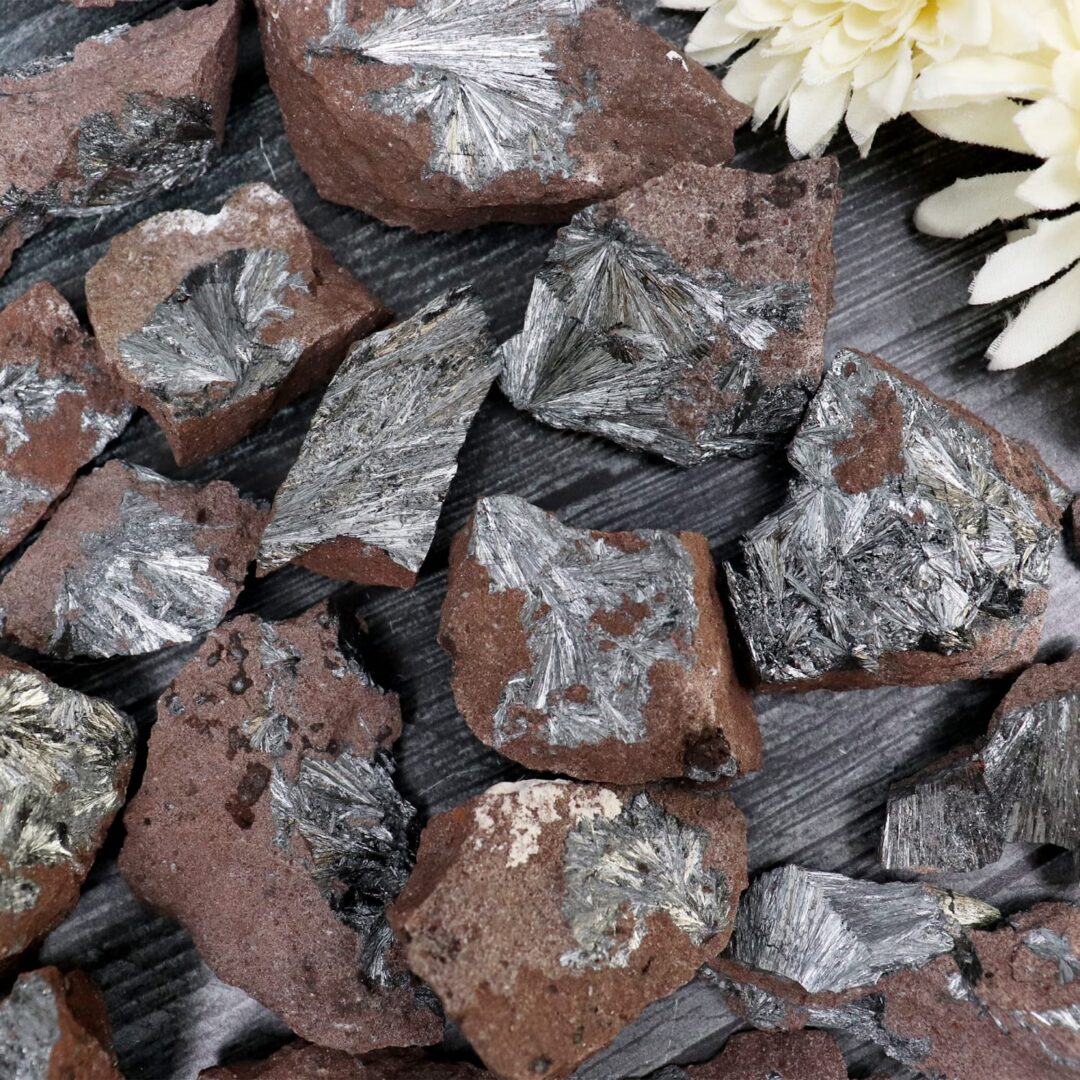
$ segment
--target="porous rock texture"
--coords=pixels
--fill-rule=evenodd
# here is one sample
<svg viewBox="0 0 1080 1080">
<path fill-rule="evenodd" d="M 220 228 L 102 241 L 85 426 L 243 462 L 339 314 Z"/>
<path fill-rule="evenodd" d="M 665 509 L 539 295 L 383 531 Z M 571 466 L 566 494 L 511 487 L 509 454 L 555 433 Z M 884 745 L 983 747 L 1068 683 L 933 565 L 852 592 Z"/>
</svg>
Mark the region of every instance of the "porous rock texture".
<svg viewBox="0 0 1080 1080">
<path fill-rule="evenodd" d="M 351 343 L 388 321 L 390 314 L 307 229 L 288 200 L 264 183 L 242 186 L 215 215 L 183 210 L 157 215 L 112 240 L 108 252 L 86 275 L 87 306 L 103 359 L 134 400 L 162 426 L 178 464 L 188 464 L 231 446 L 286 403 L 329 380 Z"/>
<path fill-rule="evenodd" d="M 685 1072 L 689 1080 L 847 1080 L 848 1070 L 839 1047 L 830 1035 L 820 1030 L 785 1033 L 750 1032 L 733 1035 L 726 1043 L 721 1054 L 709 1062 L 688 1067 Z"/>
<path fill-rule="evenodd" d="M 609 1041 L 649 1004 L 684 984 L 704 961 L 717 955 L 729 938 L 738 898 L 746 884 L 745 821 L 733 803 L 722 792 L 668 788 L 620 789 L 561 781 L 533 780 L 499 785 L 450 812 L 436 816 L 424 829 L 413 877 L 388 914 L 414 972 L 428 981 L 491 1072 L 511 1080 L 564 1077 Z"/>
<path fill-rule="evenodd" d="M 398 700 L 374 686 L 333 616 L 322 605 L 280 624 L 242 615 L 215 629 L 160 699 L 143 784 L 124 815 L 127 837 L 119 859 L 122 871 L 138 898 L 188 928 L 202 957 L 222 979 L 247 991 L 286 1021 L 300 1037 L 351 1054 L 438 1041 L 444 1028 L 434 996 L 409 974 L 382 914 L 412 867 L 416 812 L 395 791 L 387 748 L 401 732 Z"/>
<path fill-rule="evenodd" d="M 408 225 L 417 230 L 458 229 L 493 221 L 542 222 L 567 220 L 576 210 L 639 183 L 683 160 L 715 165 L 731 159 L 733 131 L 748 117 L 748 110 L 725 94 L 718 81 L 651 30 L 637 24 L 612 0 L 420 0 L 416 4 L 387 0 L 259 0 L 260 25 L 268 72 L 294 152 L 324 198 L 361 209 L 392 225 Z"/>
<path fill-rule="evenodd" d="M 78 469 L 96 456 L 125 426 L 132 411 L 122 392 L 99 366 L 92 339 L 84 332 L 67 301 L 48 283 L 36 284 L 0 312 L 0 556 L 5 555 L 20 542 L 68 489 Z"/>
<path fill-rule="evenodd" d="M 749 695 L 737 682 L 707 539 L 700 534 L 651 531 L 603 533 L 572 528 L 521 499 L 503 496 L 481 499 L 465 528 L 454 539 L 438 640 L 453 658 L 453 689 L 458 708 L 480 740 L 533 769 L 624 785 L 668 777 L 716 780 L 753 770 L 760 765 L 761 741 Z"/>
<path fill-rule="evenodd" d="M 189 184 L 204 172 L 223 136 L 235 67 L 241 3 L 237 0 L 217 0 L 215 4 L 175 11 L 132 28 L 122 25 L 79 43 L 72 54 L 41 60 L 19 70 L 0 71 L 0 207 L 0 276 L 7 270 L 16 249 L 52 219 L 124 207 L 152 194 Z"/>
<path fill-rule="evenodd" d="M 467 1063 L 432 1059 L 415 1049 L 381 1051 L 359 1057 L 307 1043 L 296 1042 L 287 1045 L 266 1059 L 216 1067 L 200 1073 L 200 1080 L 482 1080 L 490 1074 Z"/>
</svg>

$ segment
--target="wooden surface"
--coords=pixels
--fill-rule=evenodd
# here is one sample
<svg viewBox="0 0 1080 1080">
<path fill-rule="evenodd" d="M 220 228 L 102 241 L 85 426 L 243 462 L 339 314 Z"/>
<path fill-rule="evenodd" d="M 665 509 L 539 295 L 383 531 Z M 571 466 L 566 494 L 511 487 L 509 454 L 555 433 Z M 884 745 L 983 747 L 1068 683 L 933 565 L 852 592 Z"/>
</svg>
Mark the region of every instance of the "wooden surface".
<svg viewBox="0 0 1080 1080">
<path fill-rule="evenodd" d="M 272 618 L 289 616 L 333 592 L 344 591 L 370 625 L 370 664 L 381 681 L 401 695 L 407 726 L 397 750 L 406 792 L 429 816 L 522 771 L 477 743 L 456 713 L 449 688 L 449 662 L 434 642 L 450 537 L 479 495 L 512 491 L 589 528 L 687 528 L 708 534 L 718 559 L 730 552 L 738 535 L 782 502 L 787 475 L 782 453 L 744 462 L 715 462 L 684 471 L 600 441 L 542 428 L 492 393 L 470 435 L 420 582 L 411 592 L 348 588 L 291 567 L 245 589 L 237 608 Z M 969 278 L 1002 235 L 998 231 L 960 244 L 915 235 L 909 220 L 917 200 L 962 175 L 1010 167 L 1008 159 L 936 140 L 910 122 L 884 128 L 867 162 L 838 139 L 845 192 L 834 241 L 839 268 L 828 344 L 874 351 L 1009 432 L 1032 439 L 1067 483 L 1080 488 L 1080 376 L 1075 343 L 1014 374 L 987 374 L 981 355 L 1000 327 L 1005 311 L 965 306 Z M 2 305 L 39 280 L 53 281 L 84 315 L 82 278 L 116 234 L 152 212 L 183 206 L 212 212 L 239 183 L 265 179 L 287 195 L 336 256 L 403 315 L 450 286 L 472 283 L 486 304 L 500 340 L 519 328 L 533 277 L 554 235 L 550 228 L 492 227 L 456 235 L 413 235 L 320 200 L 292 158 L 260 61 L 253 14 L 248 11 L 223 157 L 197 185 L 123 214 L 67 223 L 29 241 L 0 285 Z M 955 683 L 946 687 L 761 697 L 757 705 L 766 748 L 763 770 L 735 784 L 735 797 L 749 818 L 751 871 L 788 861 L 856 875 L 883 876 L 874 856 L 888 784 L 983 731 L 1003 685 Z M 41 960 L 88 968 L 105 991 L 123 1069 L 129 1078 L 188 1078 L 220 1059 L 266 1052 L 285 1037 L 282 1025 L 244 994 L 217 981 L 197 957 L 185 932 L 139 908 L 116 871 L 114 857 L 122 832 L 115 829 L 73 916 L 43 944 Z M 733 1028 L 732 1018 L 707 982 L 700 980 L 652 1008 L 581 1074 L 593 1080 L 640 1076 L 668 1062 L 706 1057 Z M 109 453 L 187 479 L 227 478 L 251 495 L 269 500 L 295 456 L 314 403 L 305 400 L 221 458 L 177 471 L 155 426 L 142 415 Z M 73 11 L 58 0 L 4 0 L 0 5 L 0 68 L 59 51 L 92 32 L 171 7 L 169 2 L 123 4 L 112 11 Z M 950 883 L 1012 911 L 1038 899 L 1077 896 L 1074 861 L 1058 849 L 1012 846 L 999 864 Z M 137 660 L 41 666 L 60 682 L 109 699 L 135 716 L 144 732 L 153 721 L 155 699 L 192 650 L 177 649 Z M 1059 551 L 1042 656 L 1057 659 L 1080 637 L 1080 569 Z M 769 171 L 788 160 L 782 139 L 770 131 L 740 133 L 738 165 Z M 683 40 L 693 20 L 632 0 L 634 13 L 675 40 Z M 849 1045 L 853 1075 L 866 1075 L 878 1059 L 876 1052 Z"/>
</svg>

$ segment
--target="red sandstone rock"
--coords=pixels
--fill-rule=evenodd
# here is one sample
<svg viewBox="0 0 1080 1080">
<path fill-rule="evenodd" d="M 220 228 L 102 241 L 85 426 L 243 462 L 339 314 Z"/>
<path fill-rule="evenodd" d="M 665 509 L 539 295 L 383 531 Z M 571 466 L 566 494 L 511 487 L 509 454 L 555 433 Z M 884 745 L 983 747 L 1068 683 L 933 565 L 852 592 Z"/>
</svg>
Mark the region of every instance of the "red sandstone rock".
<svg viewBox="0 0 1080 1080">
<path fill-rule="evenodd" d="M 329 379 L 351 344 L 390 319 L 390 313 L 344 268 L 302 223 L 290 201 L 262 183 L 242 187 L 212 216 L 185 209 L 158 215 L 113 240 L 107 254 L 87 273 L 87 304 L 103 358 L 134 400 L 162 425 L 178 464 L 188 464 L 234 444 L 283 405 Z"/>
<path fill-rule="evenodd" d="M 401 732 L 397 698 L 378 689 L 339 638 L 338 623 L 321 606 L 280 624 L 242 615 L 214 630 L 160 699 L 144 780 L 125 817 L 127 833 L 119 864 L 137 897 L 188 927 L 202 956 L 221 978 L 247 991 L 279 1015 L 302 1037 L 353 1055 L 381 1047 L 437 1042 L 444 1028 L 433 995 L 410 976 L 383 918 L 384 905 L 397 894 L 411 867 L 416 813 L 397 793 L 392 782 L 393 764 L 384 751 Z"/>
<path fill-rule="evenodd" d="M 499 785 L 450 812 L 435 817 L 424 830 L 413 877 L 388 914 L 413 970 L 429 982 L 490 1070 L 508 1080 L 564 1077 L 609 1041 L 646 1006 L 688 981 L 702 962 L 717 955 L 728 941 L 738 899 L 746 884 L 745 821 L 730 799 L 717 792 L 669 788 L 619 789 L 560 781 L 534 781 Z"/>
<path fill-rule="evenodd" d="M 297 1041 L 286 1046 L 266 1059 L 206 1070 L 200 1074 L 200 1080 L 480 1080 L 488 1074 L 466 1063 L 437 1061 L 425 1057 L 423 1053 L 413 1049 L 384 1051 L 359 1057 Z"/>
<path fill-rule="evenodd" d="M 125 426 L 132 410 L 119 390 L 98 365 L 92 340 L 85 334 L 69 305 L 51 285 L 40 282 L 0 312 L 0 550 L 0 557 L 15 547 L 68 488 L 77 470 L 101 451 Z"/>
<path fill-rule="evenodd" d="M 476 0 L 466 6 L 440 0 L 373 0 L 341 6 L 341 22 L 327 0 L 259 0 L 260 24 L 268 71 L 296 157 L 325 198 L 364 210 L 388 223 L 422 230 L 464 228 L 492 221 L 544 222 L 566 220 L 576 210 L 666 171 L 678 161 L 719 164 L 731 158 L 733 132 L 747 117 L 747 110 L 724 93 L 719 81 L 610 1 L 568 3 L 564 0 Z"/>
<path fill-rule="evenodd" d="M 791 1033 L 753 1032 L 738 1034 L 729 1039 L 720 1055 L 708 1063 L 687 1068 L 689 1080 L 827 1080 L 847 1080 L 848 1073 L 845 1061 L 836 1042 L 824 1031 L 808 1031 Z"/>
</svg>

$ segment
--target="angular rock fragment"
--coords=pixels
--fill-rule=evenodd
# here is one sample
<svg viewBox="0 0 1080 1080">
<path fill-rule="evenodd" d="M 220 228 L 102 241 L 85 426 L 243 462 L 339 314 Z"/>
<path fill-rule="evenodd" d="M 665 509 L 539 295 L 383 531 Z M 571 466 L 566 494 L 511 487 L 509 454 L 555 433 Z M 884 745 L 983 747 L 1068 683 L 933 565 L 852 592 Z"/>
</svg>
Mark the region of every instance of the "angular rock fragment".
<svg viewBox="0 0 1080 1080">
<path fill-rule="evenodd" d="M 834 358 L 787 455 L 796 472 L 786 504 L 743 538 L 741 558 L 726 569 L 733 607 L 760 684 L 767 690 L 846 689 L 898 683 L 918 685 L 1007 674 L 1030 662 L 1038 646 L 1047 599 L 1051 560 L 1067 495 L 1030 446 L 1003 436 L 957 404 L 937 397 L 919 383 L 879 359 L 844 350 Z"/>
<path fill-rule="evenodd" d="M 418 826 L 415 809 L 396 791 L 390 745 L 401 732 L 397 699 L 376 687 L 324 606 L 278 624 L 243 615 L 215 629 L 160 700 L 143 784 L 125 816 L 127 837 L 119 863 L 136 896 L 189 929 L 201 955 L 222 979 L 247 991 L 279 1015 L 302 1037 L 353 1055 L 384 1046 L 437 1042 L 444 1028 L 434 996 L 408 973 L 383 913 L 397 895 L 411 870 Z"/>
<path fill-rule="evenodd" d="M 178 464 L 187 464 L 232 445 L 288 402 L 329 379 L 351 343 L 389 320 L 389 313 L 302 224 L 290 201 L 262 183 L 242 187 L 213 216 L 185 210 L 157 215 L 113 240 L 106 256 L 91 269 L 86 278 L 87 304 L 103 357 L 138 405 L 146 409 L 164 429 Z"/>
<path fill-rule="evenodd" d="M 296 1042 L 286 1046 L 264 1060 L 217 1067 L 200 1073 L 200 1080 L 482 1080 L 490 1075 L 464 1062 L 432 1060 L 416 1049 L 382 1051 L 359 1057 L 307 1043 Z"/>
<path fill-rule="evenodd" d="M 10 1080 L 122 1080 L 112 1048 L 110 1023 L 101 994 L 89 978 L 79 970 L 65 975 L 53 966 L 21 974 L 7 997 L 0 1002 L 0 1075 Z"/>
<path fill-rule="evenodd" d="M 715 780 L 758 768 L 762 747 L 750 699 L 734 672 L 707 539 L 699 534 L 655 531 L 601 533 L 572 528 L 516 496 L 481 498 L 466 528 L 454 540 L 439 639 L 454 659 L 453 687 L 458 708 L 479 738 L 511 758 L 536 769 L 614 783 L 633 783 L 668 777 Z"/>
<path fill-rule="evenodd" d="M 749 115 L 709 74 L 608 0 L 421 0 L 414 4 L 398 0 L 361 6 L 338 0 L 258 0 L 266 65 L 295 154 L 323 197 L 361 209 L 390 224 L 424 230 L 465 228 L 493 221 L 540 222 L 566 220 L 576 209 L 634 186 L 684 160 L 714 165 L 731 158 L 733 132 Z"/>
<path fill-rule="evenodd" d="M 829 1035 L 821 1030 L 789 1033 L 748 1032 L 735 1035 L 727 1041 L 721 1054 L 711 1062 L 686 1068 L 687 1080 L 847 1080 L 848 1070 L 839 1047 Z"/>
<path fill-rule="evenodd" d="M 413 970 L 432 985 L 449 1013 L 493 1073 L 511 1080 L 566 1077 L 652 1002 L 685 983 L 704 960 L 716 955 L 728 939 L 739 894 L 745 886 L 745 822 L 733 803 L 721 793 L 660 788 L 632 790 L 556 781 L 531 780 L 497 786 L 453 811 L 434 818 L 423 832 L 415 872 L 388 915 Z"/>
<path fill-rule="evenodd" d="M 61 657 L 107 657 L 148 653 L 169 645 L 191 641 L 218 624 L 240 593 L 266 514 L 240 497 L 233 485 L 217 480 L 203 487 L 169 480 L 147 469 L 114 460 L 79 480 L 36 540 L 0 584 L 0 613 L 4 636 L 30 648 Z"/>
<path fill-rule="evenodd" d="M 467 290 L 457 290 L 432 302 L 412 317 L 357 344 L 342 363 L 314 417 L 297 460 L 276 495 L 259 554 L 259 571 L 264 574 L 293 562 L 330 577 L 367 584 L 411 587 L 430 547 L 443 501 L 456 472 L 457 456 L 469 428 L 499 369 L 483 308 Z"/>
<path fill-rule="evenodd" d="M 151 195 L 190 184 L 205 171 L 223 134 L 235 66 L 240 5 L 237 0 L 219 0 L 211 5 L 176 11 L 133 28 L 123 24 L 80 43 L 71 54 L 40 60 L 20 70 L 0 71 L 0 221 L 0 276 L 7 270 L 15 250 L 53 219 L 94 214 L 132 204 Z"/>
<path fill-rule="evenodd" d="M 134 758 L 136 738 L 133 722 L 106 702 L 56 685 L 31 668 L 2 657 L 0 661 L 0 961 L 18 955 L 39 941 L 66 916 L 78 901 L 80 889 L 117 810 L 122 806 Z"/>
<path fill-rule="evenodd" d="M 840 195 L 837 163 L 830 159 L 795 163 L 775 176 L 684 163 L 611 201 L 582 210 L 562 231 L 534 285 L 523 331 L 504 346 L 502 386 L 510 401 L 549 425 L 600 434 L 630 448 L 649 451 L 684 466 L 718 455 L 748 455 L 789 435 L 821 380 L 825 327 L 835 267 L 831 246 L 832 223 Z"/>
<path fill-rule="evenodd" d="M 92 340 L 84 332 L 69 305 L 51 285 L 40 282 L 0 312 L 0 556 L 7 554 L 25 537 L 67 489 L 79 468 L 102 451 L 124 428 L 132 411 L 123 396 L 98 365 Z"/>
</svg>

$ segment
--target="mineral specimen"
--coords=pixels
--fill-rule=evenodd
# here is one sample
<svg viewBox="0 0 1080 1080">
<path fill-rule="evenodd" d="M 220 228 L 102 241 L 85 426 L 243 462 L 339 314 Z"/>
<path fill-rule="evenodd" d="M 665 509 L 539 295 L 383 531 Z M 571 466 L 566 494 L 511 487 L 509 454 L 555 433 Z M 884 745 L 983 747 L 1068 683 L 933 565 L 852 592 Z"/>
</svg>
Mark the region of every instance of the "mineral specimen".
<svg viewBox="0 0 1080 1080">
<path fill-rule="evenodd" d="M 0 614 L 4 636 L 29 647 L 61 657 L 107 657 L 152 652 L 167 645 L 190 642 L 216 625 L 238 597 L 266 515 L 228 484 L 217 480 L 203 487 L 168 480 L 147 469 L 113 460 L 79 481 L 36 540 L 0 584 Z"/>
<path fill-rule="evenodd" d="M 411 587 L 431 544 L 442 504 L 456 471 L 457 454 L 498 370 L 484 310 L 466 289 L 445 294 L 408 319 L 357 344 L 343 362 L 316 413 L 297 460 L 277 494 L 259 554 L 260 573 L 267 573 L 292 561 L 327 576 L 361 583 Z"/>
<path fill-rule="evenodd" d="M 223 135 L 235 64 L 240 3 L 236 0 L 218 0 L 212 5 L 177 11 L 132 28 L 123 24 L 79 44 L 71 54 L 38 61 L 24 69 L 0 71 L 0 196 L 0 275 L 8 268 L 14 251 L 52 219 L 94 214 L 135 203 L 152 194 L 184 186 L 202 175 Z"/>
<path fill-rule="evenodd" d="M 310 1044 L 296 1042 L 286 1046 L 266 1059 L 210 1069 L 200 1074 L 200 1080 L 483 1080 L 488 1074 L 466 1063 L 431 1060 L 416 1050 L 388 1050 L 366 1055 L 361 1058 Z"/>
<path fill-rule="evenodd" d="M 824 1031 L 786 1033 L 749 1032 L 735 1035 L 727 1041 L 721 1054 L 712 1061 L 686 1069 L 687 1080 L 847 1080 L 848 1072 L 843 1056 L 834 1040 Z"/>
<path fill-rule="evenodd" d="M 837 163 L 831 159 L 796 163 L 777 175 L 762 175 L 721 167 L 683 164 L 612 201 L 581 211 L 560 235 L 534 285 L 523 331 L 504 346 L 502 386 L 511 402 L 552 426 L 596 433 L 686 466 L 719 454 L 746 455 L 783 438 L 797 424 L 821 378 L 825 326 L 834 272 L 831 244 L 832 223 L 839 196 Z"/>
<path fill-rule="evenodd" d="M 578 208 L 630 188 L 684 160 L 713 165 L 731 158 L 733 132 L 749 115 L 709 74 L 608 0 L 395 0 L 358 6 L 343 0 L 257 0 L 268 72 L 294 152 L 323 197 L 362 209 L 388 223 L 423 230 L 464 228 L 492 221 L 566 221 Z"/>
<path fill-rule="evenodd" d="M 289 201 L 263 183 L 240 188 L 214 216 L 186 210 L 157 215 L 112 241 L 107 255 L 91 269 L 86 278 L 87 303 L 102 355 L 137 404 L 146 409 L 164 428 L 177 462 L 184 465 L 227 448 L 286 403 L 329 379 L 351 343 L 389 320 L 389 314 L 304 226 Z"/>
<path fill-rule="evenodd" d="M 223 980 L 241 987 L 277 1013 L 303 1038 L 355 1055 L 379 1047 L 437 1042 L 444 1027 L 433 995 L 407 972 L 383 911 L 400 891 L 411 869 L 418 826 L 414 808 L 396 791 L 388 748 L 401 731 L 397 699 L 376 687 L 326 608 L 316 608 L 286 622 L 270 623 L 245 615 L 218 626 L 160 699 L 143 784 L 124 817 L 128 835 L 119 862 L 137 897 L 188 928 L 201 955 Z"/>
<path fill-rule="evenodd" d="M 131 721 L 106 702 L 56 685 L 35 670 L 2 657 L 0 661 L 0 961 L 19 954 L 44 937 L 76 904 L 81 886 L 117 810 L 122 806 L 135 754 L 135 729 Z"/>
<path fill-rule="evenodd" d="M 467 526 L 454 540 L 439 639 L 454 659 L 453 689 L 459 709 L 479 739 L 532 768 L 614 783 L 635 783 L 669 776 L 713 781 L 759 767 L 761 743 L 749 697 L 734 672 L 707 539 L 699 534 L 652 531 L 601 533 L 572 528 L 517 497 L 481 498 Z"/>
<path fill-rule="evenodd" d="M 423 831 L 414 874 L 388 915 L 414 972 L 429 982 L 490 1070 L 509 1080 L 565 1077 L 651 1003 L 686 982 L 703 961 L 716 955 L 728 939 L 739 894 L 746 885 L 745 821 L 730 799 L 717 792 L 660 788 L 633 790 L 559 781 L 530 780 L 497 786 L 450 812 L 435 817 Z"/>
<path fill-rule="evenodd" d="M 922 684 L 1007 674 L 1030 662 L 1038 645 L 1047 600 L 1052 552 L 1057 542 L 1065 493 L 1031 447 L 1004 437 L 956 403 L 937 398 L 919 383 L 874 357 L 842 350 L 832 362 L 788 453 L 796 472 L 786 505 L 751 531 L 742 543 L 741 559 L 726 568 L 732 605 L 758 678 L 765 689 L 846 689 L 897 683 Z"/>
<path fill-rule="evenodd" d="M 53 287 L 41 282 L 0 312 L 0 557 L 13 549 L 48 511 L 54 501 L 65 492 L 80 467 L 96 456 L 125 426 L 132 410 L 97 364 L 92 340 L 83 332 L 71 307 Z"/>
<path fill-rule="evenodd" d="M 20 975 L 9 995 L 0 1004 L 0 1075 L 9 1080 L 123 1080 L 112 1051 L 110 1025 L 101 994 L 88 977 L 80 971 L 64 974 L 54 967 L 47 967 Z"/>
</svg>

